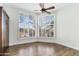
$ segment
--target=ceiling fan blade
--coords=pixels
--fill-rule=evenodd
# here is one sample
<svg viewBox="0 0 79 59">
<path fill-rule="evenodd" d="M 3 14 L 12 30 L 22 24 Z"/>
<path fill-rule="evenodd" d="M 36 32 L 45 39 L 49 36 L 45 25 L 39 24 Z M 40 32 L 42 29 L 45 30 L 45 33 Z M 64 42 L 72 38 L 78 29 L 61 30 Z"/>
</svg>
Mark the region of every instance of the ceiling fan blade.
<svg viewBox="0 0 79 59">
<path fill-rule="evenodd" d="M 45 10 L 44 12 L 49 13 L 47 14 L 51 14 L 52 13 Z"/>
<path fill-rule="evenodd" d="M 54 9 L 56 7 L 54 6 L 47 8 L 44 9 L 47 10 Z"/>
<path fill-rule="evenodd" d="M 44 8 L 44 3 L 39 3 L 40 7 L 43 8 Z"/>
</svg>

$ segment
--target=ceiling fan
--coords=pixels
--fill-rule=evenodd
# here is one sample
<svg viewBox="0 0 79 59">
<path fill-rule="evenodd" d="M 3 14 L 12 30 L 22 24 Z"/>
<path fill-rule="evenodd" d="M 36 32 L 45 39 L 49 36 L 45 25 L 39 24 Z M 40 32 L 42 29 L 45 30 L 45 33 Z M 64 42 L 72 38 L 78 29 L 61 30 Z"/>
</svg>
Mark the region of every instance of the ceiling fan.
<svg viewBox="0 0 79 59">
<path fill-rule="evenodd" d="M 47 12 L 45 13 L 51 14 L 51 12 L 46 11 L 48 10 L 55 9 L 55 6 L 50 6 L 52 7 L 45 8 L 44 3 L 39 3 L 39 5 L 41 8 L 41 10 L 33 10 L 36 11 L 41 11 L 42 13 Z"/>
</svg>

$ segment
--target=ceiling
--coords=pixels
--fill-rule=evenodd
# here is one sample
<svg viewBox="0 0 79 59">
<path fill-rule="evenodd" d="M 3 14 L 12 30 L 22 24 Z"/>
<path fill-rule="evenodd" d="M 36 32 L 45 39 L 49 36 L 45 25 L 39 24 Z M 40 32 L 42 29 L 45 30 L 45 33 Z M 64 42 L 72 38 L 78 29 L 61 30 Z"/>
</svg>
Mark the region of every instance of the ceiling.
<svg viewBox="0 0 79 59">
<path fill-rule="evenodd" d="M 40 13 L 40 11 L 33 11 L 36 10 L 40 10 L 41 9 L 39 5 L 39 3 L 7 3 L 4 5 L 6 5 L 17 8 L 26 10 L 36 13 Z M 44 6 L 45 4 L 45 8 L 52 7 L 50 6 L 55 6 L 55 9 L 49 10 L 47 10 L 51 12 L 61 9 L 63 7 L 67 6 L 67 3 L 45 3 Z"/>
</svg>

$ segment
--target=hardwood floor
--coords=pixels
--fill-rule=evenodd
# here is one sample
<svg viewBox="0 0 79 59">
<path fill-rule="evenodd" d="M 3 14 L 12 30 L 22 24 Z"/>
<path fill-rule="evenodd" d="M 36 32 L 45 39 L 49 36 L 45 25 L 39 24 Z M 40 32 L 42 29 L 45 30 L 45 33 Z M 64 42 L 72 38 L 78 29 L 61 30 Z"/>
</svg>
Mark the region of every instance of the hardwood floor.
<svg viewBox="0 0 79 59">
<path fill-rule="evenodd" d="M 79 56 L 79 51 L 65 46 L 59 44 L 53 43 L 49 43 L 39 42 L 35 42 L 37 43 L 32 43 L 24 44 L 20 45 L 12 46 L 7 50 L 5 55 L 14 56 Z"/>
</svg>

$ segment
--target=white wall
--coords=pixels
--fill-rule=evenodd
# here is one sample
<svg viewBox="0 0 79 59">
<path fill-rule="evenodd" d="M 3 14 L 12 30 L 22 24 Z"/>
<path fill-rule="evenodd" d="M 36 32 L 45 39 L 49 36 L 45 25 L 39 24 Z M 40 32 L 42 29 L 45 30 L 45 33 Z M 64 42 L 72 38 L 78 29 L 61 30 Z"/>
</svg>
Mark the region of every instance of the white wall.
<svg viewBox="0 0 79 59">
<path fill-rule="evenodd" d="M 3 4 L 4 8 L 9 16 L 10 20 L 9 18 L 9 45 L 13 45 L 26 43 L 39 41 L 42 42 L 54 42 L 54 39 L 50 38 L 49 39 L 47 38 L 42 39 L 44 38 L 31 38 L 21 39 L 18 37 L 19 33 L 18 35 L 19 30 L 18 32 L 19 29 L 18 27 L 19 13 L 22 13 L 26 15 L 30 15 L 34 16 L 36 20 L 37 19 L 39 18 L 37 16 L 40 16 L 31 12 L 20 9 L 15 8 L 7 5 Z M 36 17 L 35 17 L 35 16 L 36 16 Z"/>
<path fill-rule="evenodd" d="M 18 27 L 19 13 L 23 13 L 27 15 L 28 13 L 28 15 L 32 15 L 35 16 L 36 14 L 26 11 L 19 9 L 14 8 L 9 6 L 4 5 L 4 8 L 9 16 L 10 20 L 9 18 L 9 45 L 22 44 L 22 43 L 35 42 L 37 40 L 35 39 L 19 39 L 18 36 L 18 32 L 19 28 Z"/>
<path fill-rule="evenodd" d="M 6 6 L 5 7 L 6 10 L 10 18 L 9 20 L 10 22 L 9 21 L 10 27 L 9 28 L 10 30 L 9 35 L 10 33 L 9 40 L 10 38 L 9 43 L 11 45 L 13 45 L 18 44 L 31 42 L 40 41 L 45 42 L 49 42 L 54 43 L 52 42 L 58 43 L 71 47 L 79 50 L 79 4 L 71 4 L 71 5 L 65 8 L 60 9 L 56 14 L 56 19 L 55 17 L 56 21 L 56 39 L 55 40 L 51 39 L 41 39 L 41 41 L 39 37 L 39 40 L 33 39 L 25 39 L 21 40 L 23 39 L 18 39 L 18 24 L 19 16 L 19 12 L 24 12 L 22 13 L 28 14 L 35 15 L 35 14 L 27 12 L 27 11 L 22 10 L 10 7 Z"/>
<path fill-rule="evenodd" d="M 57 20 L 56 23 L 57 21 L 56 26 L 57 31 L 56 29 L 57 33 L 57 36 L 56 43 L 64 44 L 65 45 L 79 50 L 79 4 L 70 4 L 72 5 L 65 7 L 67 8 L 63 8 L 57 12 L 56 17 L 57 15 L 56 19 Z"/>
</svg>

